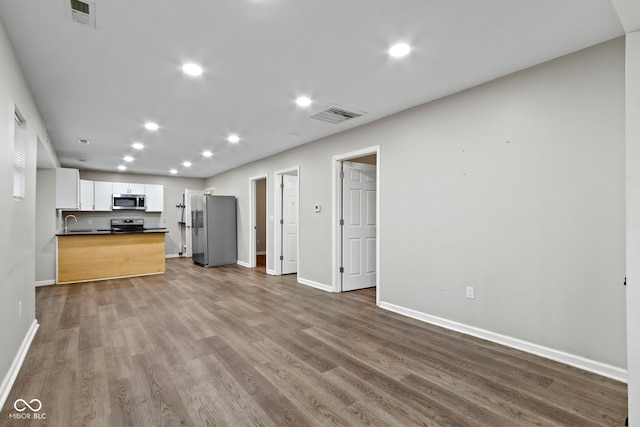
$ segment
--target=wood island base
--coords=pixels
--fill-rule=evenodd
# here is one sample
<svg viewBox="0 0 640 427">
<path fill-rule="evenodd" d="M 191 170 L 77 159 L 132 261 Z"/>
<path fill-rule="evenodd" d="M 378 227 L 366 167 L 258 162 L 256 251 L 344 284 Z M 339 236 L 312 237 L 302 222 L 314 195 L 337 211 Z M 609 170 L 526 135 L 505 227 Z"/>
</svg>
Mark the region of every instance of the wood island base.
<svg viewBox="0 0 640 427">
<path fill-rule="evenodd" d="M 131 234 L 73 235 L 57 236 L 57 278 L 56 282 L 60 284 L 155 274 L 165 273 L 165 233 L 136 233 Z"/>
</svg>

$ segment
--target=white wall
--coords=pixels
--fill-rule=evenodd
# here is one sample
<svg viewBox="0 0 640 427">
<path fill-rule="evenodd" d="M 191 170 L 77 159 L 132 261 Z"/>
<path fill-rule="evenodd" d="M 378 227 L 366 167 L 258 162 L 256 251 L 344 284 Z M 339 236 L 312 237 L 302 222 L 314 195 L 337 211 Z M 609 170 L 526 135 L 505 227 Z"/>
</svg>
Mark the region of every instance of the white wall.
<svg viewBox="0 0 640 427">
<path fill-rule="evenodd" d="M 628 278 L 627 301 L 628 354 L 628 367 L 629 425 L 640 425 L 640 261 L 640 196 L 640 46 L 640 30 L 626 34 L 626 74 L 627 78 L 626 99 L 627 191 L 627 270 Z"/>
<path fill-rule="evenodd" d="M 248 178 L 268 172 L 273 183 L 273 171 L 300 165 L 300 244 L 299 279 L 331 286 L 331 156 L 380 144 L 380 282 L 381 302 L 520 340 L 622 369 L 626 368 L 625 288 L 621 285 L 625 274 L 624 74 L 624 40 L 618 39 L 532 68 L 440 100 L 212 177 L 206 185 L 216 187 L 216 193 L 237 195 L 239 208 L 239 260 L 248 262 L 249 209 Z M 475 286 L 476 299 L 465 299 L 465 286 Z M 324 207 L 320 215 L 313 212 L 314 202 Z M 273 221 L 268 222 L 268 231 L 272 237 Z"/>
<path fill-rule="evenodd" d="M 47 285 L 55 283 L 56 265 L 55 267 L 56 245 L 56 241 L 55 234 L 59 231 L 56 216 L 56 185 L 55 180 L 51 180 L 49 175 L 38 170 L 36 177 L 36 266 L 35 276 L 36 285 Z"/>
<path fill-rule="evenodd" d="M 36 169 L 37 137 L 41 140 L 46 147 L 50 147 L 39 113 L 24 79 L 3 26 L 0 22 L 0 243 L 0 314 L 0 406 L 4 403 L 11 384 L 20 365 L 21 349 L 26 350 L 22 345 L 35 332 L 37 325 L 35 318 L 35 243 Z M 13 201 L 13 165 L 14 113 L 16 106 L 26 121 L 27 125 L 26 157 L 27 161 L 26 184 L 26 198 L 21 201 Z M 22 305 L 22 311 L 19 315 L 20 301 Z"/>
</svg>

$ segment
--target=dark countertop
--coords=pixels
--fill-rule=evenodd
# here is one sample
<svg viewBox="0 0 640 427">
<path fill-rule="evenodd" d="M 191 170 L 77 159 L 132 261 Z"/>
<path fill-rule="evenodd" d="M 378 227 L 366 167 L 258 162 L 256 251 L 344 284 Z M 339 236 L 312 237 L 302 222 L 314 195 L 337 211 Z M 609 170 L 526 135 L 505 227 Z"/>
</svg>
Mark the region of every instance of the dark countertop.
<svg viewBox="0 0 640 427">
<path fill-rule="evenodd" d="M 133 231 L 113 232 L 110 230 L 90 230 L 86 229 L 82 230 L 70 230 L 66 232 L 57 233 L 56 236 L 71 236 L 94 235 L 108 235 L 115 234 L 113 235 L 124 234 L 137 234 L 160 233 L 168 233 L 169 231 L 165 228 L 151 228 L 141 231 Z"/>
</svg>

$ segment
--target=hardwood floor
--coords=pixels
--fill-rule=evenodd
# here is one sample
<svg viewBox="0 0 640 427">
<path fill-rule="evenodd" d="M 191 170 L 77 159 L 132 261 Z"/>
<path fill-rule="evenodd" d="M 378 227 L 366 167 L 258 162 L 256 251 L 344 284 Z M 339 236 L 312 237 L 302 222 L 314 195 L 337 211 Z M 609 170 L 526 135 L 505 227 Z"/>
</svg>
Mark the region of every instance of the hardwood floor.
<svg viewBox="0 0 640 427">
<path fill-rule="evenodd" d="M 259 271 L 267 273 L 266 272 L 266 255 L 257 255 L 256 258 L 256 269 Z"/>
<path fill-rule="evenodd" d="M 271 276 L 235 265 L 208 269 L 195 266 L 187 259 L 169 259 L 166 275 L 37 288 L 37 316 L 41 325 L 0 416 L 0 425 L 101 426 L 247 426 L 365 425 L 376 426 L 535 426 L 622 426 L 626 415 L 626 385 L 590 373 L 420 322 L 375 307 L 375 289 L 337 294 L 328 293 L 295 283 L 295 276 Z M 46 420 L 15 419 L 15 400 L 40 399 Z"/>
</svg>

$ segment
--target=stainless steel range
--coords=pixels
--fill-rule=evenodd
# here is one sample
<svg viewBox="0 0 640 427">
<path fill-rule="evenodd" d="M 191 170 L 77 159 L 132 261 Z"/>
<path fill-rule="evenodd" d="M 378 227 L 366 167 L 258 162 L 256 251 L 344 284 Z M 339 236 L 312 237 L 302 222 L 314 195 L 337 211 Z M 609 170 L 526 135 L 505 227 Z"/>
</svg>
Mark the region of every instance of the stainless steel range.
<svg viewBox="0 0 640 427">
<path fill-rule="evenodd" d="M 140 232 L 144 231 L 144 219 L 140 218 L 121 218 L 117 219 L 111 219 L 111 233 L 125 233 Z"/>
</svg>

